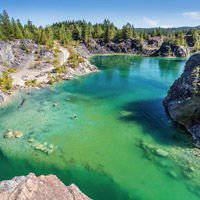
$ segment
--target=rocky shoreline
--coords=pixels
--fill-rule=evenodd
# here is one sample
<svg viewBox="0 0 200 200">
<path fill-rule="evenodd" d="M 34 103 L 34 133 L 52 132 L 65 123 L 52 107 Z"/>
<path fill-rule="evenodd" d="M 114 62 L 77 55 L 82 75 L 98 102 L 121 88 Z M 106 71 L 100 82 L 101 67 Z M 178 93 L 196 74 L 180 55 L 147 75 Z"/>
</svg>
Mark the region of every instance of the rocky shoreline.
<svg viewBox="0 0 200 200">
<path fill-rule="evenodd" d="M 89 200 L 91 199 L 81 192 L 77 186 L 73 184 L 69 186 L 65 186 L 56 176 L 52 175 L 45 176 L 41 176 L 37 177 L 36 175 L 31 173 L 32 174 L 30 174 L 26 176 L 15 177 L 11 180 L 4 181 L 0 182 L 0 199 L 3 200 L 36 200 L 48 200 L 52 199 L 59 200 Z"/>
<path fill-rule="evenodd" d="M 81 76 L 90 73 L 96 72 L 99 70 L 93 65 L 91 65 L 88 59 L 88 56 L 82 55 L 73 47 L 67 48 L 62 47 L 58 44 L 55 44 L 54 48 L 50 49 L 44 46 L 38 45 L 30 40 L 17 40 L 13 41 L 5 42 L 0 40 L 0 104 L 2 105 L 8 102 L 11 98 L 17 91 L 31 88 L 35 88 L 37 89 L 41 88 L 46 87 L 62 80 L 68 80 L 72 79 L 77 76 Z"/>
<path fill-rule="evenodd" d="M 173 43 L 165 41 L 162 37 L 153 37 L 147 40 L 143 41 L 142 41 L 138 39 L 129 39 L 124 41 L 118 42 L 111 42 L 105 43 L 104 40 L 91 39 L 90 42 L 81 44 L 83 51 L 84 51 L 90 54 L 122 54 L 130 54 L 143 56 L 150 57 L 187 57 L 192 49 L 186 48 L 182 46 L 177 45 Z"/>
<path fill-rule="evenodd" d="M 176 80 L 170 89 L 167 96 L 164 101 L 164 105 L 167 111 L 172 119 L 173 120 L 178 123 L 185 127 L 192 136 L 196 147 L 200 147 L 200 53 L 192 55 L 188 61 L 187 61 L 184 72 L 178 80 Z"/>
</svg>

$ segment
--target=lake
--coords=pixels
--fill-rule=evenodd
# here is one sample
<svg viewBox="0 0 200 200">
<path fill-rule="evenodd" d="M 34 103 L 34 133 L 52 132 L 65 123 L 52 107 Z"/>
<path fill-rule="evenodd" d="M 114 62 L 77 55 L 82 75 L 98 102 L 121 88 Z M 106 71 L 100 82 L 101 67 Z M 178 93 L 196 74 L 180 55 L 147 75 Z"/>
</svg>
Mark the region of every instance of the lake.
<svg viewBox="0 0 200 200">
<path fill-rule="evenodd" d="M 100 68 L 100 72 L 57 84 L 49 88 L 27 92 L 22 92 L 7 106 L 0 109 L 0 170 L 0 180 L 10 179 L 15 176 L 27 174 L 31 172 L 38 174 L 55 174 L 66 184 L 75 183 L 82 191 L 95 200 L 170 200 L 195 200 L 199 199 L 199 184 L 193 181 L 193 176 L 188 177 L 178 160 L 182 149 L 190 147 L 191 139 L 181 128 L 173 124 L 165 112 L 162 102 L 170 86 L 180 75 L 184 68 L 185 60 L 181 59 L 135 57 L 127 55 L 115 55 L 111 56 L 94 56 L 90 61 Z M 48 155 L 34 148 L 30 143 L 30 138 L 40 144 L 45 142 L 54 146 L 54 152 Z M 4 139 L 3 135 L 8 129 L 22 131 L 25 136 L 19 139 Z M 21 107 L 22 99 L 26 99 Z"/>
</svg>

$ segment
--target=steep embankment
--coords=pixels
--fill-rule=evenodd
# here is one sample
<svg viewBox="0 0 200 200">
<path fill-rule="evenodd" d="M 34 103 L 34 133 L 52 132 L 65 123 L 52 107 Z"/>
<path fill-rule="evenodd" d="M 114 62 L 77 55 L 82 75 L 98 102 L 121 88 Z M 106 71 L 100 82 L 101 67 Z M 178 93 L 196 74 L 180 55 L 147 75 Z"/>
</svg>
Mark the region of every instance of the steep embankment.
<svg viewBox="0 0 200 200">
<path fill-rule="evenodd" d="M 86 74 L 97 71 L 96 67 L 90 64 L 91 63 L 73 48 L 72 48 L 70 54 L 67 48 L 62 47 L 58 44 L 55 44 L 54 48 L 50 49 L 44 46 L 38 45 L 30 40 L 17 40 L 13 41 L 5 42 L 0 40 L 0 103 L 5 102 L 12 93 L 17 90 L 27 88 L 35 87 L 39 88 L 41 87 L 45 87 L 61 80 L 67 80 L 71 79 L 76 76 L 80 76 Z"/>
<path fill-rule="evenodd" d="M 164 101 L 164 104 L 170 116 L 173 120 L 186 127 L 189 132 L 191 133 L 194 140 L 196 146 L 200 147 L 200 54 L 195 54 L 187 61 L 184 72 L 178 80 L 176 80 L 170 89 L 167 96 Z"/>
<path fill-rule="evenodd" d="M 85 195 L 80 191 L 78 187 L 74 185 L 66 186 L 55 176 L 51 175 L 47 176 L 43 176 L 37 177 L 33 174 L 30 174 L 27 176 L 16 177 L 11 180 L 5 181 L 0 182 L 0 199 L 3 200 L 57 200 L 89 200 L 90 198 Z"/>
</svg>

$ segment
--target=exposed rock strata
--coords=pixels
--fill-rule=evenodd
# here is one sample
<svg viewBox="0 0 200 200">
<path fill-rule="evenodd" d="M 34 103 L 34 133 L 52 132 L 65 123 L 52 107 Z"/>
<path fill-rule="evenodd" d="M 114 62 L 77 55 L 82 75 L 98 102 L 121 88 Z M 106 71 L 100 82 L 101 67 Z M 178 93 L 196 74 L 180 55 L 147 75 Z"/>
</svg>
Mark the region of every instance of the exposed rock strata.
<svg viewBox="0 0 200 200">
<path fill-rule="evenodd" d="M 78 187 L 73 184 L 69 186 L 65 186 L 57 177 L 53 175 L 45 176 L 41 176 L 37 177 L 33 174 L 30 174 L 27 176 L 16 177 L 11 180 L 5 181 L 0 182 L 0 199 L 3 200 L 89 200 L 90 198 L 85 195 L 80 191 Z"/>
<path fill-rule="evenodd" d="M 170 116 L 173 120 L 186 127 L 189 132 L 191 133 L 194 140 L 196 146 L 200 147 L 200 54 L 195 54 L 187 61 L 184 72 L 178 80 L 176 80 L 170 89 L 167 96 L 164 101 L 164 104 Z"/>
<path fill-rule="evenodd" d="M 172 57 L 186 57 L 188 53 L 188 50 L 180 46 L 173 44 L 169 42 L 164 42 L 162 37 L 153 37 L 149 39 L 144 41 L 143 41 L 136 39 L 130 39 L 122 41 L 111 42 L 105 43 L 103 39 L 96 40 L 92 39 L 86 44 L 82 44 L 83 48 L 85 49 L 92 54 L 101 54 L 122 53 L 127 53 L 145 56 L 151 56 Z"/>
</svg>

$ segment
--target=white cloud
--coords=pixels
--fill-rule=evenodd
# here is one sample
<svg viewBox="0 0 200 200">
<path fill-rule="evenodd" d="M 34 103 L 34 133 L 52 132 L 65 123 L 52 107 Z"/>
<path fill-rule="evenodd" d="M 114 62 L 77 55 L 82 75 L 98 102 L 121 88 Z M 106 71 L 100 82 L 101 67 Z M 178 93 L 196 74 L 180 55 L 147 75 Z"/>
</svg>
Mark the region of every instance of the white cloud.
<svg viewBox="0 0 200 200">
<path fill-rule="evenodd" d="M 200 12 L 192 11 L 194 12 L 185 12 L 181 14 L 185 17 L 188 17 L 192 19 L 199 20 L 200 20 Z"/>
<path fill-rule="evenodd" d="M 147 25 L 151 27 L 155 27 L 158 26 L 158 22 L 160 22 L 158 20 L 154 20 L 147 17 L 143 17 L 143 22 Z"/>
<path fill-rule="evenodd" d="M 174 26 L 170 25 L 166 24 L 167 25 L 162 25 L 159 27 L 164 28 L 172 28 Z"/>
</svg>

